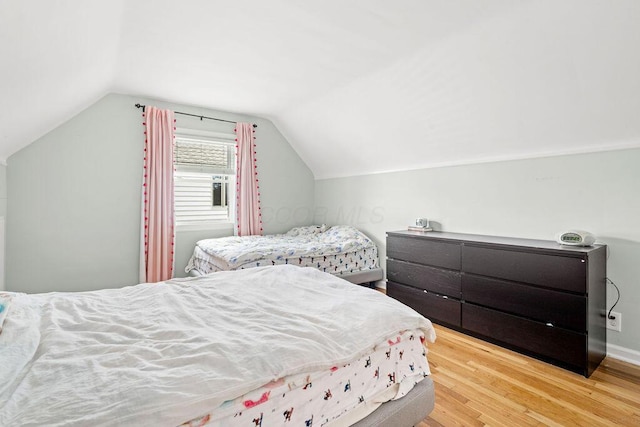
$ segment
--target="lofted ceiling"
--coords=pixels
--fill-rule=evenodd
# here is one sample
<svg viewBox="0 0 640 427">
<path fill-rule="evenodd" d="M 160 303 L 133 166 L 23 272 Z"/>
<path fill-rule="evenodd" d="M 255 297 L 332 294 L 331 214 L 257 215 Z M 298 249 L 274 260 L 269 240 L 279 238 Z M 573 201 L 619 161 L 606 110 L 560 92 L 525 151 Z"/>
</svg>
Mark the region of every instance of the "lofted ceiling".
<svg viewBox="0 0 640 427">
<path fill-rule="evenodd" d="M 310 168 L 317 179 L 456 164 L 635 147 L 640 146 L 640 6 L 637 0 L 315 0 L 55 0 L 4 0 L 0 2 L 0 161 L 10 156 L 109 93 L 136 95 L 184 104 L 270 118 Z"/>
</svg>

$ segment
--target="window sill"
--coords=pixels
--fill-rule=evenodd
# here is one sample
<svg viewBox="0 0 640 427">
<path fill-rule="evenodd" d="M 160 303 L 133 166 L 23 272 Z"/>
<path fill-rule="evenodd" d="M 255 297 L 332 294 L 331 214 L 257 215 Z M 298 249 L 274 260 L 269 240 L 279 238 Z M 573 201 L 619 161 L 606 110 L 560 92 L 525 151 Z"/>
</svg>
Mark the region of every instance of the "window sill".
<svg viewBox="0 0 640 427">
<path fill-rule="evenodd" d="M 191 231 L 214 231 L 225 230 L 234 231 L 234 224 L 230 222 L 213 222 L 211 223 L 192 224 L 182 225 L 176 225 L 176 232 Z"/>
</svg>

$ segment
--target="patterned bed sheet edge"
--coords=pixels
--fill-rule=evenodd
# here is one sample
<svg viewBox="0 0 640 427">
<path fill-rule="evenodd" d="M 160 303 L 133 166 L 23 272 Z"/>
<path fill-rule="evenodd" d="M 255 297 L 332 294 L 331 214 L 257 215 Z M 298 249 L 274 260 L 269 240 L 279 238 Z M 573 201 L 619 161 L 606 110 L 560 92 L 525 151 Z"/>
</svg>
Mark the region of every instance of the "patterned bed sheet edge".
<svg viewBox="0 0 640 427">
<path fill-rule="evenodd" d="M 300 425 L 318 425 L 337 427 L 351 426 L 378 411 L 374 419 L 379 420 L 381 416 L 390 417 L 391 424 L 370 424 L 399 426 L 412 424 L 396 423 L 400 416 L 396 409 L 404 409 L 417 395 L 410 393 L 423 381 L 431 381 L 429 366 L 424 346 L 425 338 L 422 330 L 403 330 L 351 362 L 335 366 L 330 369 L 295 374 L 276 380 L 225 403 L 201 416 L 181 425 L 180 427 L 210 426 L 215 427 L 245 425 L 243 420 L 251 420 L 258 425 L 278 425 L 278 421 Z M 388 408 L 383 406 L 392 399 L 404 402 L 386 415 Z M 413 412 L 424 418 L 424 408 L 414 407 Z"/>
</svg>

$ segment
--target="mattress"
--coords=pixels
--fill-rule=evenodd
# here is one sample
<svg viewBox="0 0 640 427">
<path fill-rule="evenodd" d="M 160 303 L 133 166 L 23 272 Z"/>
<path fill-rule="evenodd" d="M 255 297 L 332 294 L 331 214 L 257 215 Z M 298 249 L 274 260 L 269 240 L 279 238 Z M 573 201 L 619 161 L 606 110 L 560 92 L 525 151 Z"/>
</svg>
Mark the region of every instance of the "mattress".
<svg viewBox="0 0 640 427">
<path fill-rule="evenodd" d="M 425 336 L 421 330 L 404 330 L 394 337 L 376 345 L 372 351 L 346 364 L 315 372 L 295 375 L 272 382 L 235 399 L 224 402 L 221 406 L 186 423 L 184 427 L 202 426 L 221 427 L 236 425 L 278 426 L 287 423 L 305 426 L 348 425 L 365 417 L 385 402 L 403 397 L 430 373 L 424 345 Z"/>
<path fill-rule="evenodd" d="M 288 409 L 290 418 L 305 422 L 313 418 L 313 425 L 349 425 L 383 400 L 399 398 L 429 373 L 421 337 L 430 342 L 436 338 L 430 322 L 409 308 L 376 291 L 352 285 L 343 280 L 311 268 L 299 268 L 285 265 L 216 273 L 208 276 L 90 292 L 27 295 L 8 292 L 3 300 L 5 316 L 0 335 L 0 425 L 95 426 L 170 426 L 221 422 L 225 425 L 267 425 L 267 413 L 283 415 Z M 365 391 L 360 380 L 378 369 L 379 390 Z M 314 404 L 288 399 L 293 390 L 312 393 Z M 335 414 L 317 405 L 341 402 Z M 357 402 L 342 397 L 346 394 L 358 397 Z M 414 372 L 407 363 L 415 357 Z"/>
<path fill-rule="evenodd" d="M 201 275 L 217 271 L 234 270 L 272 265 L 291 265 L 315 268 L 334 275 L 347 275 L 355 272 L 379 269 L 379 263 L 377 247 L 368 237 L 354 227 L 341 225 L 332 227 L 320 226 L 297 227 L 284 234 L 260 236 L 234 236 L 212 239 L 205 239 L 197 242 L 192 256 L 184 271 L 188 273 L 196 269 Z"/>
</svg>

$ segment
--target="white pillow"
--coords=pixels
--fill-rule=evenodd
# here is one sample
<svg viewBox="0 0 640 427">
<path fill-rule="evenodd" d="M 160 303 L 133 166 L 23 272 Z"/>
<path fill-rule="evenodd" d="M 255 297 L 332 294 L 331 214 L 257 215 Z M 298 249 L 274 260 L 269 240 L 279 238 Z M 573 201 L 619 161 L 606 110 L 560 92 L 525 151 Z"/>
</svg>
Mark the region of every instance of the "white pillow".
<svg viewBox="0 0 640 427">
<path fill-rule="evenodd" d="M 295 237 L 298 236 L 303 236 L 316 234 L 321 233 L 327 230 L 327 226 L 324 224 L 320 225 L 307 226 L 299 227 L 295 227 L 286 233 L 286 235 Z"/>
</svg>

